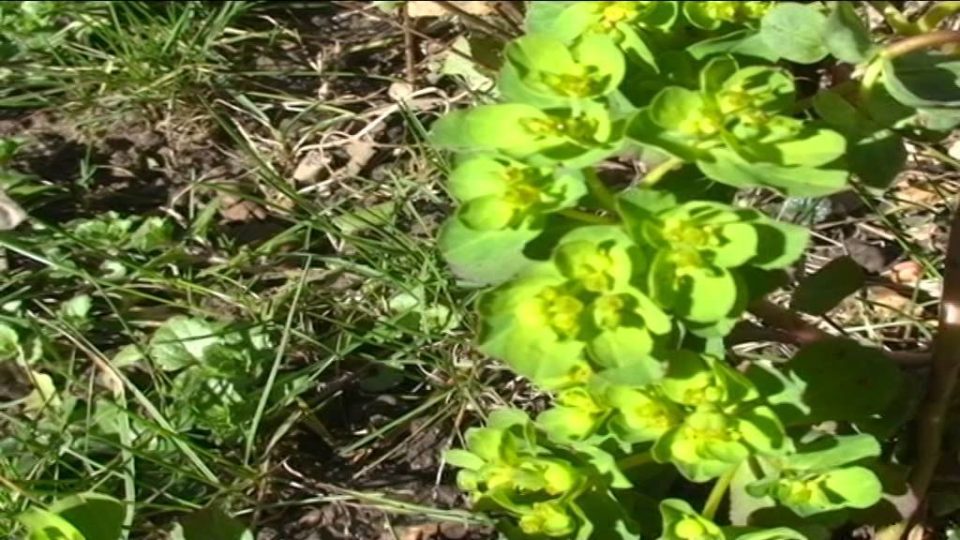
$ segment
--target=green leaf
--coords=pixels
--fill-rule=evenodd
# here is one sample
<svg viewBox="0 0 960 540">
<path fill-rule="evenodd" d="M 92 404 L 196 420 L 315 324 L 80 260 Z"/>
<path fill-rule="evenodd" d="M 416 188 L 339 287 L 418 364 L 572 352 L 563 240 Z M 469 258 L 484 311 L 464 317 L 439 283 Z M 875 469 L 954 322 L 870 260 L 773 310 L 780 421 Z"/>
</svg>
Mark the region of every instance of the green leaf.
<svg viewBox="0 0 960 540">
<path fill-rule="evenodd" d="M 535 168 L 504 158 L 476 157 L 459 164 L 451 174 L 448 183 L 451 192 L 462 204 L 459 213 L 460 219 L 470 227 L 479 230 L 517 229 L 526 227 L 535 228 L 542 226 L 544 215 L 560 209 L 573 207 L 587 192 L 583 171 L 569 169 Z"/>
<path fill-rule="evenodd" d="M 499 81 L 500 91 L 507 100 L 525 103 L 546 108 L 568 106 L 572 101 L 602 97 L 609 94 L 615 90 L 624 77 L 626 66 L 623 54 L 611 38 L 601 34 L 590 34 L 580 38 L 570 49 L 560 40 L 544 34 L 529 34 L 509 44 L 505 50 L 506 62 Z"/>
<path fill-rule="evenodd" d="M 876 475 L 871 470 L 861 467 L 848 467 L 832 470 L 812 477 L 784 478 L 775 484 L 773 492 L 781 503 L 801 517 L 806 517 L 845 508 L 869 508 L 881 500 L 883 493 L 882 485 Z"/>
<path fill-rule="evenodd" d="M 687 48 L 687 52 L 695 59 L 701 60 L 711 56 L 725 54 L 758 58 L 770 62 L 775 62 L 780 59 L 779 55 L 768 46 L 758 31 L 751 29 L 744 29 L 721 36 L 700 41 Z"/>
<path fill-rule="evenodd" d="M 55 384 L 52 377 L 45 373 L 31 370 L 30 377 L 33 383 L 33 388 L 29 394 L 24 398 L 24 411 L 32 414 L 46 411 L 55 410 L 61 407 L 62 403 Z"/>
<path fill-rule="evenodd" d="M 870 35 L 869 29 L 857 13 L 852 3 L 844 1 L 832 2 L 831 12 L 827 19 L 824 31 L 825 44 L 832 55 L 844 62 L 855 64 L 863 64 L 872 58 L 878 49 L 874 44 Z"/>
<path fill-rule="evenodd" d="M 662 540 L 725 540 L 725 536 L 721 528 L 709 520 L 701 516 L 685 501 L 678 499 L 667 499 L 660 503 L 662 519 Z"/>
<path fill-rule="evenodd" d="M 914 108 L 953 108 L 960 107 L 960 61 L 955 56 L 933 52 L 916 52 L 884 60 L 882 79 L 885 87 L 893 98 L 902 104 Z"/>
<path fill-rule="evenodd" d="M 687 123 L 702 115 L 705 107 L 704 101 L 699 93 L 685 88 L 677 87 L 666 87 L 652 101 L 649 111 L 650 118 L 654 123 L 663 128 L 678 131 L 682 130 Z"/>
<path fill-rule="evenodd" d="M 908 154 L 903 139 L 892 130 L 879 130 L 848 144 L 847 162 L 852 173 L 858 177 L 863 183 L 872 188 L 884 190 L 888 188 L 905 166 Z"/>
<path fill-rule="evenodd" d="M 549 33 L 553 25 L 556 18 L 566 9 L 577 2 L 569 1 L 552 1 L 548 2 L 531 2 L 527 8 L 525 18 L 525 25 L 527 33 Z"/>
<path fill-rule="evenodd" d="M 221 341 L 220 337 L 213 326 L 204 320 L 183 316 L 175 316 L 164 322 L 156 331 L 147 346 L 148 354 L 161 369 L 171 371 L 198 364 L 203 364 L 207 349 Z"/>
<path fill-rule="evenodd" d="M 469 451 L 461 449 L 450 449 L 444 452 L 444 459 L 449 466 L 471 470 L 478 470 L 484 466 L 486 462 L 484 459 Z"/>
<path fill-rule="evenodd" d="M 886 189 L 902 170 L 906 161 L 907 153 L 902 138 L 890 129 L 884 129 L 878 122 L 850 103 L 836 91 L 824 91 L 817 94 L 813 100 L 815 109 L 824 121 L 844 134 L 848 138 L 846 161 L 852 173 L 868 186 L 878 189 Z"/>
<path fill-rule="evenodd" d="M 13 328 L 6 324 L 0 322 L 0 361 L 16 358 L 19 354 L 20 350 L 20 342 L 18 333 Z"/>
<path fill-rule="evenodd" d="M 750 108 L 770 113 L 777 113 L 790 109 L 794 104 L 796 97 L 796 89 L 794 79 L 789 73 L 782 69 L 765 66 L 748 66 L 733 72 L 727 77 L 716 91 L 750 96 Z M 708 98 L 710 93 L 715 91 L 703 84 L 701 90 L 707 92 Z M 705 70 L 710 68 L 709 64 Z"/>
<path fill-rule="evenodd" d="M 849 256 L 843 256 L 831 261 L 813 274 L 808 276 L 801 281 L 794 293 L 791 300 L 791 308 L 815 315 L 821 315 L 830 311 L 842 302 L 845 298 L 861 289 L 866 282 L 866 271 Z"/>
<path fill-rule="evenodd" d="M 806 197 L 821 197 L 847 189 L 848 172 L 842 170 L 824 169 L 803 166 L 787 167 L 769 163 L 757 162 L 751 163 L 738 156 L 734 151 L 726 149 L 716 149 L 711 152 L 710 159 L 699 160 L 696 165 L 710 178 L 739 188 L 766 187 L 777 190 L 789 196 Z"/>
<path fill-rule="evenodd" d="M 779 454 L 790 449 L 791 445 L 780 420 L 771 408 L 763 406 L 757 406 L 745 411 L 738 413 L 736 428 L 741 435 L 744 442 L 750 446 L 753 450 L 761 454 L 768 455 Z"/>
<path fill-rule="evenodd" d="M 129 241 L 129 245 L 134 249 L 144 252 L 149 252 L 167 248 L 173 240 L 173 235 L 174 227 L 172 222 L 162 217 L 147 217 L 132 234 Z"/>
<path fill-rule="evenodd" d="M 59 314 L 66 322 L 81 329 L 88 320 L 89 312 L 92 306 L 92 300 L 89 295 L 84 294 L 73 297 L 60 305 Z"/>
<path fill-rule="evenodd" d="M 583 327 L 584 304 L 562 287 L 564 279 L 550 263 L 535 266 L 536 272 L 499 287 L 482 297 L 480 307 L 483 323 L 480 338 L 480 348 L 487 354 L 505 361 L 516 371 L 544 388 L 563 387 L 582 379 L 591 372 L 584 357 L 585 343 L 576 339 Z"/>
<path fill-rule="evenodd" d="M 24 527 L 29 534 L 28 540 L 87 540 L 76 528 L 63 518 L 54 513 L 40 509 L 34 508 L 19 515 L 17 519 Z"/>
<path fill-rule="evenodd" d="M 821 13 L 815 5 L 792 3 L 778 3 L 763 18 L 761 22 L 760 35 L 768 47 L 778 55 L 793 62 L 809 64 L 822 60 L 829 52 L 824 39 L 827 23 L 827 17 Z"/>
<path fill-rule="evenodd" d="M 471 228 L 456 217 L 447 221 L 439 233 L 438 243 L 442 254 L 456 276 L 472 284 L 485 285 L 502 283 L 526 268 L 533 262 L 524 255 L 524 246 L 539 235 L 540 231 L 533 229 L 511 229 L 479 231 Z"/>
<path fill-rule="evenodd" d="M 874 436 L 863 434 L 855 435 L 825 436 L 808 443 L 799 445 L 796 453 L 785 458 L 783 462 L 785 466 L 793 470 L 810 471 L 824 471 L 865 459 L 878 457 L 881 453 L 881 446 Z"/>
<path fill-rule="evenodd" d="M 217 508 L 204 508 L 193 513 L 181 520 L 183 540 L 254 540 L 254 534 L 242 524 Z"/>
<path fill-rule="evenodd" d="M 828 420 L 858 420 L 882 413 L 891 399 L 897 395 L 901 378 L 900 370 L 889 358 L 876 350 L 864 347 L 850 341 L 837 339 L 820 342 L 804 347 L 787 364 L 789 370 L 806 384 L 803 394 L 804 404 L 810 408 L 809 421 Z"/>
<path fill-rule="evenodd" d="M 48 509 L 66 520 L 80 532 L 85 540 L 117 540 L 122 534 L 125 511 L 124 503 L 112 497 L 95 493 L 87 493 L 70 496 L 59 500 Z"/>
<path fill-rule="evenodd" d="M 512 157 L 522 158 L 538 152 L 550 146 L 561 142 L 560 137 L 546 133 L 539 135 L 532 130 L 531 126 L 552 122 L 550 116 L 534 106 L 516 103 L 484 105 L 452 113 L 438 120 L 433 126 L 431 132 L 431 142 L 438 146 L 459 152 L 502 151 Z"/>
<path fill-rule="evenodd" d="M 851 134 L 858 134 L 865 131 L 873 131 L 872 120 L 859 109 L 852 104 L 841 94 L 836 90 L 825 90 L 817 93 L 813 98 L 814 109 L 825 122 L 845 133 Z"/>
<path fill-rule="evenodd" d="M 765 509 L 775 507 L 776 501 L 768 495 L 755 496 L 748 491 L 748 486 L 759 481 L 764 472 L 758 460 L 753 459 L 740 465 L 734 474 L 729 491 L 730 502 L 729 519 L 732 525 L 737 526 L 751 525 L 751 517 L 756 513 Z"/>
<path fill-rule="evenodd" d="M 740 530 L 736 528 L 731 528 L 725 531 L 728 539 L 735 540 L 807 540 L 807 536 L 793 529 L 785 527 L 778 527 L 766 529 L 752 529 Z"/>
<path fill-rule="evenodd" d="M 846 507 L 862 509 L 871 507 L 882 499 L 883 488 L 876 474 L 872 471 L 863 467 L 850 467 L 832 471 L 826 474 L 825 483 L 825 488 L 843 498 Z"/>
<path fill-rule="evenodd" d="M 747 263 L 752 266 L 767 270 L 784 268 L 796 262 L 803 254 L 809 243 L 810 232 L 805 227 L 769 219 L 765 217 L 752 223 L 758 235 L 758 248 L 756 256 Z"/>
<path fill-rule="evenodd" d="M 740 464 L 750 456 L 750 449 L 744 442 L 730 438 L 726 435 L 736 429 L 737 419 L 711 409 L 701 409 L 688 415 L 679 426 L 672 429 L 658 439 L 652 449 L 652 455 L 655 460 L 662 463 L 668 462 L 673 463 L 687 480 L 696 483 L 707 482 L 724 474 Z"/>
<path fill-rule="evenodd" d="M 697 267 L 693 266 L 681 268 L 671 260 L 673 255 L 670 251 L 663 250 L 654 258 L 649 276 L 649 285 L 652 298 L 667 310 L 693 322 L 708 323 L 727 318 L 739 308 L 739 288 L 735 278 L 728 270 L 715 267 Z"/>
<path fill-rule="evenodd" d="M 846 138 L 836 131 L 810 126 L 790 140 L 772 145 L 775 156 L 771 161 L 778 164 L 788 166 L 798 166 L 817 167 L 825 165 L 844 155 L 846 151 Z"/>
<path fill-rule="evenodd" d="M 610 422 L 610 428 L 621 441 L 632 444 L 655 441 L 670 429 L 679 424 L 682 419 L 681 409 L 661 396 L 643 389 L 631 388 L 615 384 L 606 390 L 607 403 L 615 410 Z"/>
<path fill-rule="evenodd" d="M 433 144 L 453 151 L 477 154 L 500 153 L 516 159 L 527 160 L 530 164 L 542 166 L 561 164 L 573 168 L 587 167 L 617 151 L 622 142 L 623 121 L 613 121 L 607 108 L 595 101 L 578 102 L 576 108 L 542 110 L 531 105 L 515 103 L 484 105 L 453 113 L 439 120 L 433 125 L 431 139 Z"/>
</svg>

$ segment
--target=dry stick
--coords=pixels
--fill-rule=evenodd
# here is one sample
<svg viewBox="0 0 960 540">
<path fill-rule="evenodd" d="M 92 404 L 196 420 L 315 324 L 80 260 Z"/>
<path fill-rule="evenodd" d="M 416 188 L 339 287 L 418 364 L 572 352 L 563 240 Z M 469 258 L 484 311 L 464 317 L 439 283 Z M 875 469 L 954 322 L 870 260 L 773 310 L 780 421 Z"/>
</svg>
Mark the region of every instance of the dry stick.
<svg viewBox="0 0 960 540">
<path fill-rule="evenodd" d="M 801 346 L 834 339 L 842 339 L 816 327 L 805 320 L 798 314 L 765 300 L 760 300 L 749 305 L 749 311 L 767 324 L 772 326 L 781 331 L 780 333 L 773 333 L 768 335 L 776 341 L 785 342 Z M 930 354 L 919 352 L 897 351 L 881 351 L 889 358 L 900 365 L 914 367 L 928 365 L 932 359 Z"/>
<path fill-rule="evenodd" d="M 934 341 L 932 369 L 927 394 L 919 412 L 917 428 L 917 462 L 910 476 L 910 483 L 915 496 L 922 502 L 931 483 L 941 455 L 945 419 L 960 372 L 960 209 L 954 211 L 946 256 L 944 283 L 940 307 L 938 331 Z"/>
</svg>

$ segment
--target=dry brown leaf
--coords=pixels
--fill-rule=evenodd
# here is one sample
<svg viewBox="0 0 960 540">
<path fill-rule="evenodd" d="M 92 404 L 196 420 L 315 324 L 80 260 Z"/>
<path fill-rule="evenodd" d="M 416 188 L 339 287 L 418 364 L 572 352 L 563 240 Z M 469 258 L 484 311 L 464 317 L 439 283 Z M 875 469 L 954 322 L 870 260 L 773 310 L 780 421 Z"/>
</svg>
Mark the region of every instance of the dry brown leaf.
<svg viewBox="0 0 960 540">
<path fill-rule="evenodd" d="M 368 139 L 357 139 L 348 144 L 344 149 L 349 157 L 349 161 L 341 170 L 337 172 L 337 176 L 354 176 L 360 172 L 363 168 L 373 157 L 376 153 L 376 144 L 372 141 Z"/>
<path fill-rule="evenodd" d="M 249 200 L 245 200 L 230 196 L 225 196 L 222 200 L 221 208 L 219 212 L 226 222 L 245 222 L 253 220 L 261 220 L 267 217 L 267 213 L 265 209 L 259 205 Z"/>
<path fill-rule="evenodd" d="M 452 13 L 436 2 L 432 1 L 408 1 L 406 3 L 408 16 L 413 18 L 426 17 L 441 17 Z M 477 1 L 453 1 L 452 3 L 464 11 L 473 15 L 487 15 L 494 13 L 493 2 Z"/>
<path fill-rule="evenodd" d="M 440 537 L 440 528 L 438 524 L 433 523 L 406 526 L 396 531 L 396 538 L 399 540 L 435 540 Z M 385 537 L 392 540 L 394 536 L 388 533 Z"/>
<path fill-rule="evenodd" d="M 937 204 L 943 202 L 943 198 L 934 191 L 923 186 L 912 185 L 908 185 L 897 190 L 895 195 L 899 202 L 906 202 L 921 206 L 932 206 Z"/>
<path fill-rule="evenodd" d="M 888 271 L 889 277 L 893 282 L 912 286 L 917 284 L 920 280 L 923 274 L 923 266 L 912 260 L 908 260 L 896 264 Z"/>
<path fill-rule="evenodd" d="M 867 289 L 867 299 L 874 303 L 874 308 L 878 315 L 885 319 L 893 319 L 902 318 L 905 314 L 910 315 L 918 315 L 922 314 L 922 308 L 914 303 L 911 299 L 904 296 L 889 288 L 880 286 L 875 286 Z"/>
<path fill-rule="evenodd" d="M 0 230 L 11 230 L 15 228 L 27 218 L 27 215 L 20 205 L 14 201 L 0 188 Z"/>
<path fill-rule="evenodd" d="M 328 167 L 330 159 L 319 152 L 315 151 L 307 154 L 298 164 L 293 174 L 293 178 L 296 182 L 303 183 L 310 183 L 319 180 Z"/>
</svg>

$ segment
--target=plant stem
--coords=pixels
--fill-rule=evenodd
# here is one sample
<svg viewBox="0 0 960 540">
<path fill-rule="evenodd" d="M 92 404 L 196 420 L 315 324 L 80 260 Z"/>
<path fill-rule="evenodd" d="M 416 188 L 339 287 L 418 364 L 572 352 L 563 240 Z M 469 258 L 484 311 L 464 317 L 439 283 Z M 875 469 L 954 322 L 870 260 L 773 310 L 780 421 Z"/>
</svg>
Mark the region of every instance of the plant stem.
<svg viewBox="0 0 960 540">
<path fill-rule="evenodd" d="M 844 339 L 843 337 L 830 334 L 808 322 L 799 314 L 763 299 L 751 303 L 747 310 L 766 324 L 775 328 L 778 332 L 770 332 L 760 335 L 749 327 L 741 327 L 747 330 L 746 336 L 732 335 L 734 341 L 745 342 L 743 338 L 764 337 L 771 341 L 783 342 L 803 346 L 827 340 Z M 897 351 L 882 351 L 883 354 L 901 366 L 908 367 L 924 366 L 929 364 L 932 356 L 923 352 Z"/>
<path fill-rule="evenodd" d="M 915 35 L 920 31 L 917 25 L 913 23 L 897 8 L 890 1 L 868 1 L 867 3 L 879 12 L 894 31 L 899 34 L 904 35 Z"/>
<path fill-rule="evenodd" d="M 656 184 L 667 174 L 683 164 L 683 160 L 676 157 L 671 157 L 671 158 L 659 164 L 652 169 L 644 176 L 643 181 L 648 187 Z"/>
<path fill-rule="evenodd" d="M 960 31 L 942 30 L 914 36 L 901 40 L 886 47 L 881 54 L 881 58 L 892 59 L 916 51 L 937 47 L 949 44 L 956 44 L 960 43 Z"/>
<path fill-rule="evenodd" d="M 575 209 L 565 209 L 560 211 L 557 213 L 570 218 L 587 223 L 601 225 L 610 225 L 615 224 L 618 222 L 609 216 L 593 214 Z"/>
<path fill-rule="evenodd" d="M 925 497 L 941 457 L 945 421 L 960 371 L 960 210 L 955 210 L 952 222 L 945 261 L 946 269 L 940 308 L 938 330 L 934 343 L 933 362 L 927 394 L 918 415 L 917 450 L 917 462 L 910 475 L 910 483 L 914 494 L 921 502 Z"/>
<path fill-rule="evenodd" d="M 704 518 L 712 521 L 728 489 L 737 470 L 737 467 L 734 467 L 717 479 L 710 492 L 701 513 Z"/>
<path fill-rule="evenodd" d="M 622 471 L 628 470 L 634 468 L 650 463 L 653 461 L 652 455 L 650 451 L 646 451 L 638 454 L 631 455 L 617 461 L 617 467 Z"/>
<path fill-rule="evenodd" d="M 603 208 L 611 212 L 617 212 L 617 203 L 616 198 L 603 181 L 592 171 L 585 173 L 587 186 L 590 192 L 597 200 Z"/>
<path fill-rule="evenodd" d="M 960 44 L 960 32 L 944 30 L 909 37 L 887 46 L 880 55 L 869 64 L 864 72 L 860 85 L 860 100 L 865 103 L 868 99 L 873 88 L 883 73 L 885 63 L 884 61 L 917 51 L 949 44 Z"/>
<path fill-rule="evenodd" d="M 923 15 L 917 22 L 918 28 L 923 32 L 928 32 L 932 30 L 937 26 L 945 19 L 960 10 L 960 2 L 956 1 L 942 1 L 935 2 L 928 12 Z"/>
</svg>

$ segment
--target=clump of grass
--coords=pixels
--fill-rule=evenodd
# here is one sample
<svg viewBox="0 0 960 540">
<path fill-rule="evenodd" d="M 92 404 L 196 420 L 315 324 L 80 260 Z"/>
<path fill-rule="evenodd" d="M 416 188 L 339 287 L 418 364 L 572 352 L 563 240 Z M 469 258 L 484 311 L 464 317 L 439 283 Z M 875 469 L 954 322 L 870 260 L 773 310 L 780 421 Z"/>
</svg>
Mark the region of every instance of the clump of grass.
<svg viewBox="0 0 960 540">
<path fill-rule="evenodd" d="M 196 100 L 196 93 L 208 94 L 224 83 L 231 70 L 234 46 L 256 34 L 232 26 L 250 11 L 253 2 L 228 2 L 216 4 L 192 2 L 13 2 L 0 7 L 0 21 L 12 29 L 2 45 L 9 63 L 2 73 L 5 88 L 0 95 L 0 107 L 66 105 L 72 108 L 94 108 L 101 114 L 123 112 L 140 105 L 175 107 L 188 97 Z"/>
</svg>

